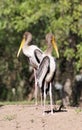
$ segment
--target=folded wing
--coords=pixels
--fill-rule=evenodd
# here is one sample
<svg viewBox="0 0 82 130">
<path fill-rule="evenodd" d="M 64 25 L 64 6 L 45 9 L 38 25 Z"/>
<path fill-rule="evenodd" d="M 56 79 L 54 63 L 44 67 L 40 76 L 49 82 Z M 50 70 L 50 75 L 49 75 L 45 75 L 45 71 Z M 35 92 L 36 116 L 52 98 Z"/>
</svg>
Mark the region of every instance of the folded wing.
<svg viewBox="0 0 82 130">
<path fill-rule="evenodd" d="M 42 54 L 43 54 L 40 50 L 36 49 L 34 52 L 37 62 L 40 63 L 40 62 L 42 58 Z"/>
<path fill-rule="evenodd" d="M 49 71 L 50 60 L 48 56 L 45 56 L 42 60 L 37 71 L 36 77 L 37 79 L 38 86 L 41 88 L 46 76 Z"/>
</svg>

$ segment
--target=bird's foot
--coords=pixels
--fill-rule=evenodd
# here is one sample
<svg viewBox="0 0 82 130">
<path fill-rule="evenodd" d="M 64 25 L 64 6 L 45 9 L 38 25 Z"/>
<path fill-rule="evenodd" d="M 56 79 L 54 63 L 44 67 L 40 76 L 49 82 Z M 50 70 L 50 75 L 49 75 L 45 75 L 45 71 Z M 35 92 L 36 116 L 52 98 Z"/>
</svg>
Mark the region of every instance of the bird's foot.
<svg viewBox="0 0 82 130">
<path fill-rule="evenodd" d="M 39 105 L 38 104 L 37 100 L 36 102 L 35 100 L 35 106 Z"/>
<path fill-rule="evenodd" d="M 51 115 L 53 115 L 53 110 L 51 110 Z"/>
<path fill-rule="evenodd" d="M 42 115 L 45 116 L 46 113 L 44 111 Z"/>
<path fill-rule="evenodd" d="M 39 104 L 35 103 L 35 107 L 36 106 Z"/>
</svg>

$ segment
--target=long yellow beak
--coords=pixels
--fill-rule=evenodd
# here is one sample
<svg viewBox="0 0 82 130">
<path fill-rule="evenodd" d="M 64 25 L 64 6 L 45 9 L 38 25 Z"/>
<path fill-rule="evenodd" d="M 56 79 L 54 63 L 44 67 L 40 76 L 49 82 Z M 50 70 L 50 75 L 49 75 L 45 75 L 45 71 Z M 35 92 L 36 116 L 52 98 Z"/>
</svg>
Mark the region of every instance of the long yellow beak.
<svg viewBox="0 0 82 130">
<path fill-rule="evenodd" d="M 55 41 L 54 37 L 52 37 L 52 43 L 55 50 L 56 50 L 57 56 L 59 59 L 59 54 L 57 45 Z"/>
<path fill-rule="evenodd" d="M 20 45 L 17 55 L 18 58 L 20 53 L 20 52 L 23 47 L 23 46 L 25 42 L 25 38 L 24 37 Z"/>
</svg>

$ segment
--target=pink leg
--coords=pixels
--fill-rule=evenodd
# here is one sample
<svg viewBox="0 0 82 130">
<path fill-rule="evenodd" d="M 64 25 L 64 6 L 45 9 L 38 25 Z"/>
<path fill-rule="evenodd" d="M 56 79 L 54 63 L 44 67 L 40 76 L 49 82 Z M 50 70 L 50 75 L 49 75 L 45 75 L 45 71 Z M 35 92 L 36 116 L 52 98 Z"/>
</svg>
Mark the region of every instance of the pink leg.
<svg viewBox="0 0 82 130">
<path fill-rule="evenodd" d="M 44 88 L 44 102 L 43 111 L 43 115 L 45 115 L 45 109 L 46 97 L 46 83 L 45 81 Z"/>
<path fill-rule="evenodd" d="M 35 84 L 35 105 L 37 105 L 37 101 L 38 89 L 36 77 L 36 70 L 34 68 L 34 72 Z"/>
<path fill-rule="evenodd" d="M 53 114 L 53 108 L 52 95 L 52 84 L 50 83 L 49 93 L 50 97 L 50 101 L 51 109 L 51 114 Z"/>
</svg>

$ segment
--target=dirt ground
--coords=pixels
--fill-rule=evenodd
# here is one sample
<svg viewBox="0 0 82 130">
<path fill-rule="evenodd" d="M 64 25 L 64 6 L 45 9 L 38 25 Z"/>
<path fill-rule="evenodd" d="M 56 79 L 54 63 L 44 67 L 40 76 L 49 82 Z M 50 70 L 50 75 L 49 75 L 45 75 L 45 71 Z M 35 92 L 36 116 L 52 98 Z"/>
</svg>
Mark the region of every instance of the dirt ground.
<svg viewBox="0 0 82 130">
<path fill-rule="evenodd" d="M 61 110 L 63 111 L 55 111 L 53 115 L 49 114 L 51 113 L 45 113 L 47 114 L 43 116 L 42 114 L 42 110 L 41 106 L 37 106 L 37 107 L 33 105 L 7 105 L 3 106 L 0 106 L 0 130 L 82 130 L 82 109 L 80 108 L 71 108 L 71 107 L 64 109 Z M 50 109 L 47 107 L 46 105 L 47 109 Z"/>
</svg>

